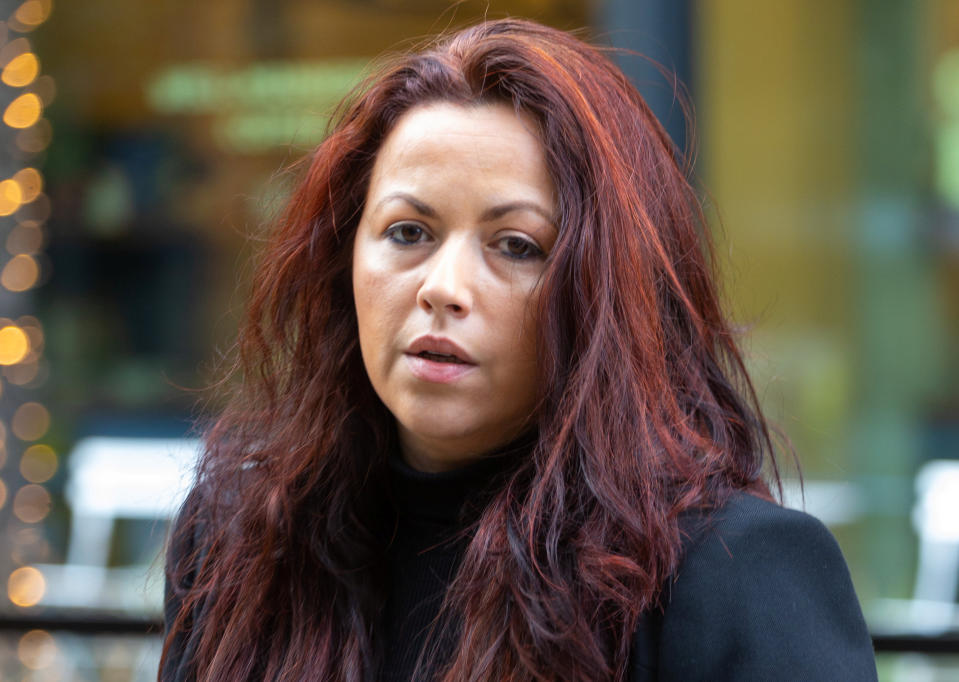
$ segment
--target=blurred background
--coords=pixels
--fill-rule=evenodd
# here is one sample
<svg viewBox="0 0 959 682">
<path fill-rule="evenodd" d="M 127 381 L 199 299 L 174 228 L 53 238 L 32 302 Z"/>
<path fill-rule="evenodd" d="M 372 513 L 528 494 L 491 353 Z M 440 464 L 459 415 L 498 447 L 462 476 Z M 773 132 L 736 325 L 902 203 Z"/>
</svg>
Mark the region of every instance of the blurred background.
<svg viewBox="0 0 959 682">
<path fill-rule="evenodd" d="M 171 0 L 163 2 L 0 0 L 0 481 L 0 680 L 145 680 L 155 678 L 162 585 L 161 547 L 197 450 L 189 430 L 199 393 L 232 343 L 249 273 L 250 240 L 282 204 L 292 178 L 285 169 L 322 138 L 327 114 L 373 58 L 438 30 L 507 15 L 527 17 L 649 55 L 676 73 L 688 89 L 695 110 L 698 178 L 714 229 L 730 313 L 747 332 L 746 353 L 765 407 L 792 440 L 803 466 L 805 500 L 788 466 L 787 501 L 822 517 L 840 541 L 877 645 L 881 680 L 959 680 L 959 54 L 959 2 L 948 0 L 519 0 L 451 3 L 440 0 Z M 620 60 L 681 146 L 688 138 L 671 84 L 640 59 L 623 55 Z"/>
</svg>

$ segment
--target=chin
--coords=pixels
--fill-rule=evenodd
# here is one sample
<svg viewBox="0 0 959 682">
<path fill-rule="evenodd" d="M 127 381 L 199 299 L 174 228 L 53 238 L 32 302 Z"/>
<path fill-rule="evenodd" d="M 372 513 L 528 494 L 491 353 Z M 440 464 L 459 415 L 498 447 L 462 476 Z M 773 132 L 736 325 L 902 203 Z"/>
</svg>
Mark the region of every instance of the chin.
<svg viewBox="0 0 959 682">
<path fill-rule="evenodd" d="M 474 457 L 490 452 L 507 443 L 520 433 L 526 420 L 513 420 L 502 418 L 479 419 L 475 411 L 466 419 L 452 414 L 444 415 L 442 409 L 432 411 L 418 411 L 416 419 L 397 419 L 401 433 L 408 443 L 416 443 L 444 459 L 457 459 Z M 429 418 L 421 418 L 427 414 Z"/>
<path fill-rule="evenodd" d="M 441 409 L 425 415 L 420 414 L 410 419 L 398 419 L 401 429 L 417 440 L 433 442 L 439 444 L 445 442 L 452 444 L 477 440 L 484 440 L 484 436 L 495 430 L 495 426 L 484 428 L 480 425 L 454 416 L 443 415 Z"/>
</svg>

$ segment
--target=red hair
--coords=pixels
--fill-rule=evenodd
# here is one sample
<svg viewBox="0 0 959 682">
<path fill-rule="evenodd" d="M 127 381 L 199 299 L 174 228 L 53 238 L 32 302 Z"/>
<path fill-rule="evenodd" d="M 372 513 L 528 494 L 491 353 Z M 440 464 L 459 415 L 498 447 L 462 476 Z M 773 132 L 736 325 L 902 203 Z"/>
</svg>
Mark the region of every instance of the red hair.
<svg viewBox="0 0 959 682">
<path fill-rule="evenodd" d="M 426 102 L 507 103 L 536 120 L 559 201 L 559 237 L 547 264 L 539 313 L 540 401 L 535 416 L 538 436 L 530 456 L 518 462 L 481 515 L 444 605 L 461 623 L 456 647 L 446 659 L 443 680 L 623 680 L 633 632 L 642 613 L 657 606 L 658 595 L 681 558 L 680 514 L 717 506 L 737 488 L 768 493 L 760 473 L 773 448 L 733 335 L 718 302 L 703 214 L 669 138 L 627 78 L 603 53 L 566 33 L 522 20 L 484 22 L 396 60 L 370 79 L 344 106 L 327 139 L 319 146 L 261 258 L 238 347 L 239 388 L 208 433 L 198 481 L 173 540 L 180 547 L 198 537 L 198 551 L 167 569 L 182 606 L 166 641 L 191 641 L 196 672 L 202 679 L 365 680 L 377 677 L 379 604 L 384 600 L 382 521 L 386 466 L 394 420 L 372 391 L 360 357 L 350 275 L 351 248 L 375 154 L 402 114 Z"/>
</svg>

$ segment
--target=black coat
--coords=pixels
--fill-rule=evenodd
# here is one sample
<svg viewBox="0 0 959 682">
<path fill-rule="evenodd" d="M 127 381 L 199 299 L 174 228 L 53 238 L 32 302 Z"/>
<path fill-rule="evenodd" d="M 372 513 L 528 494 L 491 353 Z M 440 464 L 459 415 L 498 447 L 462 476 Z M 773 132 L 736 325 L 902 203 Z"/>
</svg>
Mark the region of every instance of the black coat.
<svg viewBox="0 0 959 682">
<path fill-rule="evenodd" d="M 634 638 L 631 682 L 662 681 L 782 681 L 841 680 L 847 682 L 877 679 L 872 644 L 841 551 L 829 531 L 814 517 L 744 494 L 737 494 L 692 535 L 683 561 L 663 596 L 663 610 L 646 615 Z"/>
</svg>

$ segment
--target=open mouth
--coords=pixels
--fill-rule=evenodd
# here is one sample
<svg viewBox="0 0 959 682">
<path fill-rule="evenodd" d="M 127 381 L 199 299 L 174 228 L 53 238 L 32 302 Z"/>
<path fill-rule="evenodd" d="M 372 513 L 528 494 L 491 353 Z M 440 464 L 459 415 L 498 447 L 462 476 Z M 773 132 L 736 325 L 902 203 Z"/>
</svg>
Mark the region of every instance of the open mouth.
<svg viewBox="0 0 959 682">
<path fill-rule="evenodd" d="M 416 356 L 432 361 L 437 362 L 457 364 L 469 364 L 454 355 L 445 354 L 426 351 L 422 351 Z"/>
</svg>

